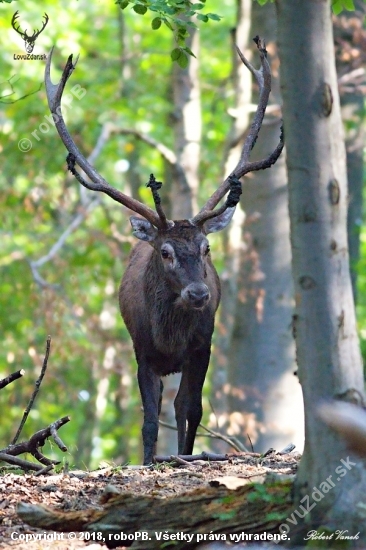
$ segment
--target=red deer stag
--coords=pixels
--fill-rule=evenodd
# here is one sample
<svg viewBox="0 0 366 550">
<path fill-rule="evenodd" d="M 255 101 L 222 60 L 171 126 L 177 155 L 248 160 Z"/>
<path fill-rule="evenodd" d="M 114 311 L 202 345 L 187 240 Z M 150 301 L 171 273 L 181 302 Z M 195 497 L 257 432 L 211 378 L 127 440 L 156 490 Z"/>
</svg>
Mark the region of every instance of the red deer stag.
<svg viewBox="0 0 366 550">
<path fill-rule="evenodd" d="M 207 234 L 218 231 L 226 227 L 232 217 L 241 193 L 240 178 L 249 172 L 267 168 L 276 162 L 283 148 L 282 134 L 278 146 L 270 156 L 262 161 L 250 162 L 249 156 L 257 138 L 263 119 L 271 87 L 271 75 L 264 44 L 257 36 L 255 40 L 261 60 L 261 69 L 255 70 L 238 49 L 241 60 L 253 74 L 259 86 L 260 95 L 258 108 L 243 147 L 240 160 L 230 175 L 218 188 L 195 217 L 187 220 L 167 220 L 162 208 L 158 191 L 161 185 L 151 174 L 148 185 L 151 189 L 156 211 L 110 186 L 92 167 L 78 149 L 66 128 L 61 111 L 61 97 L 67 81 L 76 66 L 70 55 L 59 83 L 55 85 L 50 81 L 51 52 L 47 63 L 45 79 L 48 102 L 58 132 L 69 153 L 67 158 L 68 168 L 79 182 L 88 189 L 103 192 L 141 216 L 130 218 L 134 236 L 141 241 L 133 249 L 121 284 L 119 296 L 121 312 L 133 341 L 138 367 L 138 381 L 143 404 L 144 418 L 142 432 L 144 448 L 144 465 L 153 462 L 158 434 L 158 424 L 163 386 L 160 377 L 177 372 L 182 372 L 181 383 L 174 403 L 178 433 L 178 454 L 192 454 L 197 427 L 202 418 L 202 390 L 209 362 L 215 312 L 220 302 L 220 285 L 217 273 L 211 262 Z M 76 164 L 88 175 L 88 182 L 76 171 Z M 224 205 L 215 208 L 228 192 Z"/>
</svg>

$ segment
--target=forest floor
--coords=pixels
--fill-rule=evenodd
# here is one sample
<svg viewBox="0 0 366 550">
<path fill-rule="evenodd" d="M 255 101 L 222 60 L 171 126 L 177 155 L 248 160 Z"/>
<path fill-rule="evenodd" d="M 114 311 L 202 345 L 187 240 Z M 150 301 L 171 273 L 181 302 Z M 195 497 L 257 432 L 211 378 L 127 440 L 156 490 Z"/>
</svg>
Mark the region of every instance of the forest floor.
<svg viewBox="0 0 366 550">
<path fill-rule="evenodd" d="M 69 534 L 33 528 L 22 522 L 17 513 L 17 507 L 19 503 L 41 504 L 62 511 L 78 511 L 86 509 L 102 509 L 103 494 L 108 487 L 112 486 L 121 493 L 131 493 L 135 495 L 151 495 L 165 498 L 184 494 L 220 481 L 230 483 L 230 477 L 226 481 L 225 476 L 230 476 L 235 486 L 235 479 L 253 481 L 261 481 L 270 472 L 286 476 L 293 476 L 296 472 L 300 455 L 294 452 L 286 455 L 272 454 L 264 458 L 242 454 L 238 458 L 217 462 L 196 461 L 188 465 L 173 467 L 167 464 L 159 464 L 152 468 L 127 466 L 122 468 L 114 468 L 110 467 L 91 472 L 76 471 L 65 474 L 48 474 L 37 477 L 33 474 L 17 474 L 7 471 L 0 476 L 0 548 L 15 548 L 19 550 L 64 550 L 85 548 L 84 535 L 76 533 L 74 541 L 68 538 Z M 107 548 L 96 541 L 90 540 L 87 547 L 88 550 L 98 550 Z M 25 535 L 38 535 L 53 535 L 53 540 L 36 540 Z M 55 535 L 62 536 L 62 540 L 55 540 Z"/>
</svg>

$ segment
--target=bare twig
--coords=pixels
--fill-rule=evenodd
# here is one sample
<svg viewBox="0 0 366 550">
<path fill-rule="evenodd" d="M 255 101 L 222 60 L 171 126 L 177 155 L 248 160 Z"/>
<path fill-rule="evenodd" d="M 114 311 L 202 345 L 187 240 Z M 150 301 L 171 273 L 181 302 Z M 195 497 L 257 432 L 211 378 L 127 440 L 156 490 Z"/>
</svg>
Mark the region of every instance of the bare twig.
<svg viewBox="0 0 366 550">
<path fill-rule="evenodd" d="M 69 416 L 65 416 L 51 424 L 49 426 L 38 431 L 27 441 L 16 444 L 12 444 L 5 448 L 0 450 L 0 459 L 23 467 L 19 460 L 16 463 L 13 458 L 24 453 L 29 453 L 41 463 L 46 466 L 52 466 L 61 462 L 59 461 L 51 460 L 44 456 L 38 449 L 44 446 L 46 439 L 52 437 L 57 445 L 63 452 L 67 452 L 67 447 L 61 440 L 56 431 L 71 420 Z M 32 469 L 40 470 L 44 468 L 37 467 Z M 9 461 L 8 456 L 12 457 Z M 25 466 L 29 469 L 28 465 Z"/>
<path fill-rule="evenodd" d="M 222 440 L 232 447 L 233 447 L 235 451 L 240 452 L 247 452 L 247 449 L 235 438 L 231 438 L 230 436 L 226 436 L 218 432 L 216 432 L 208 428 L 201 424 L 198 425 L 208 433 L 204 433 L 200 432 L 196 433 L 196 437 L 205 437 Z M 163 421 L 159 419 L 159 424 L 164 427 L 177 431 L 177 427 Z"/>
<path fill-rule="evenodd" d="M 26 372 L 22 369 L 11 374 L 5 378 L 0 380 L 0 389 L 2 389 L 14 381 L 22 377 L 25 373 Z"/>
<path fill-rule="evenodd" d="M 15 92 L 13 85 L 10 81 L 17 75 L 13 75 L 5 82 L 10 86 L 11 92 L 7 94 L 5 94 L 0 96 L 0 102 L 4 104 L 13 104 L 32 95 L 36 93 L 41 90 L 42 84 L 40 82 L 40 86 L 35 90 L 16 99 L 7 101 L 4 101 L 4 98 L 8 97 L 14 94 Z M 0 86 L 6 83 L 1 81 Z M 16 82 L 20 79 L 18 77 L 18 79 Z"/>
<path fill-rule="evenodd" d="M 67 447 L 62 441 L 58 435 L 57 430 L 60 426 L 58 425 L 58 421 L 57 421 L 50 425 L 50 432 L 52 437 L 56 444 L 60 449 L 61 451 L 65 452 L 68 450 Z M 70 421 L 70 417 L 65 417 L 68 418 Z"/>
<path fill-rule="evenodd" d="M 226 436 L 218 432 L 212 430 L 208 428 L 201 424 L 199 426 L 206 431 L 213 437 L 217 439 L 219 439 L 225 442 L 235 449 L 236 451 L 241 452 L 248 452 L 248 448 L 247 450 L 244 445 L 242 445 L 235 437 L 235 442 L 230 436 Z M 204 435 L 206 434 L 201 434 Z"/>
<path fill-rule="evenodd" d="M 35 388 L 27 407 L 24 412 L 23 417 L 15 436 L 14 437 L 11 444 L 14 445 L 18 440 L 21 432 L 24 426 L 38 393 L 40 389 L 41 384 L 47 368 L 47 364 L 50 352 L 51 341 L 51 337 L 48 335 L 46 346 L 46 351 L 41 371 L 40 375 L 38 379 L 35 384 Z"/>
</svg>

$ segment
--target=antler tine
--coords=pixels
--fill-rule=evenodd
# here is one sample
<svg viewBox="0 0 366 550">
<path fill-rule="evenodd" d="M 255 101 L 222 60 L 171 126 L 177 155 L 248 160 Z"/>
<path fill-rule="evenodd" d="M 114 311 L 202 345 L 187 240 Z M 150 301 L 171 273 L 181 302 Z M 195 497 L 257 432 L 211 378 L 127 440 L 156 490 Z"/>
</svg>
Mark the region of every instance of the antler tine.
<svg viewBox="0 0 366 550">
<path fill-rule="evenodd" d="M 269 64 L 267 58 L 267 53 L 264 41 L 258 35 L 253 39 L 256 44 L 259 52 L 261 63 L 261 68 L 257 71 L 244 56 L 236 45 L 236 49 L 240 58 L 243 63 L 252 73 L 258 83 L 260 95 L 257 109 L 249 132 L 243 145 L 241 155 L 237 165 L 231 173 L 224 181 L 207 201 L 199 213 L 191 220 L 193 224 L 201 223 L 205 220 L 216 216 L 226 209 L 223 207 L 214 211 L 215 207 L 230 189 L 230 183 L 233 178 L 240 178 L 250 172 L 268 168 L 276 162 L 282 151 L 284 144 L 282 128 L 279 144 L 270 156 L 260 161 L 250 162 L 249 159 L 251 151 L 255 144 L 262 124 L 271 89 L 271 73 Z"/>
<path fill-rule="evenodd" d="M 149 182 L 145 185 L 151 189 L 156 211 L 161 221 L 163 227 L 168 228 L 175 224 L 172 221 L 167 219 L 165 214 L 161 205 L 161 200 L 160 196 L 158 192 L 162 185 L 162 182 L 156 181 L 156 180 L 153 174 L 150 174 Z"/>
<path fill-rule="evenodd" d="M 69 169 L 72 164 L 73 168 L 72 174 L 76 175 L 76 171 L 74 167 L 75 161 L 90 179 L 90 182 L 85 180 L 78 174 L 78 180 L 82 185 L 90 190 L 104 192 L 116 201 L 144 217 L 157 227 L 162 227 L 162 221 L 157 213 L 149 207 L 141 203 L 135 199 L 126 195 L 113 187 L 99 174 L 81 153 L 70 135 L 64 121 L 61 108 L 61 99 L 66 84 L 76 66 L 78 58 L 78 56 L 73 64 L 73 55 L 70 55 L 65 66 L 59 84 L 53 84 L 50 77 L 50 71 L 53 49 L 53 47 L 47 59 L 45 74 L 45 84 L 47 97 L 50 110 L 57 130 L 63 143 L 70 154 L 71 164 L 69 162 Z"/>
</svg>

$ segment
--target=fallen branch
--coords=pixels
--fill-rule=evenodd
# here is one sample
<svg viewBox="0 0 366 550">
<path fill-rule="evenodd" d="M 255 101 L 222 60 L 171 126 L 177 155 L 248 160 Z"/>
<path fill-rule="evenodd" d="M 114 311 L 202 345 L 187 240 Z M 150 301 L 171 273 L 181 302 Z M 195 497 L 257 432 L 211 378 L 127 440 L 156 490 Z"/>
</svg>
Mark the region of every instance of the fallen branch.
<svg viewBox="0 0 366 550">
<path fill-rule="evenodd" d="M 219 454 L 204 452 L 200 454 L 196 455 L 159 455 L 154 457 L 155 463 L 171 462 L 177 459 L 181 460 L 185 462 L 192 462 L 197 460 L 210 461 L 223 461 L 237 459 L 243 459 L 248 456 L 260 458 L 258 457 L 262 456 L 258 453 L 252 453 L 248 452 L 235 454 Z"/>
<path fill-rule="evenodd" d="M 3 461 L 13 465 L 18 466 L 25 471 L 30 470 L 40 471 L 44 469 L 41 465 L 22 459 L 20 459 L 5 452 L 0 452 L 0 461 Z"/>
<path fill-rule="evenodd" d="M 22 377 L 25 373 L 26 372 L 22 369 L 21 369 L 0 380 L 0 389 L 2 389 L 14 381 Z"/>
<path fill-rule="evenodd" d="M 24 453 L 29 453 L 41 463 L 46 466 L 55 465 L 60 463 L 60 461 L 56 461 L 46 458 L 39 450 L 39 448 L 44 446 L 46 440 L 51 437 L 59 448 L 64 452 L 66 452 L 67 448 L 56 432 L 62 426 L 70 421 L 70 416 L 66 416 L 49 425 L 49 426 L 38 431 L 27 441 L 16 444 L 12 444 L 5 448 L 0 450 L 1 455 L 0 459 L 10 463 L 18 465 L 26 469 L 32 469 L 36 470 L 43 469 L 41 466 L 25 461 L 21 461 L 18 459 L 14 462 L 14 457 Z M 33 465 L 33 468 L 32 468 L 28 465 Z"/>
</svg>

